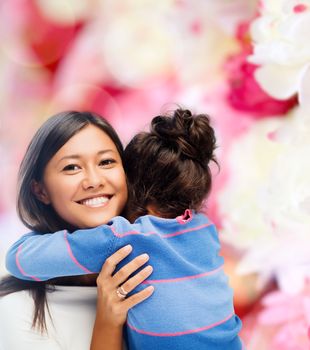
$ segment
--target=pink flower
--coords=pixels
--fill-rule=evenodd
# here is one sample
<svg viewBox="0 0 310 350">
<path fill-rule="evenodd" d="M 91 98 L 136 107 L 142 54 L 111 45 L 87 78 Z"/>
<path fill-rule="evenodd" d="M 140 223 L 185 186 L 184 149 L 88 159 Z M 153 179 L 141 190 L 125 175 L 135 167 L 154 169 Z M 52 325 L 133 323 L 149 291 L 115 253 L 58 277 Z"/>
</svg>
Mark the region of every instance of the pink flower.
<svg viewBox="0 0 310 350">
<path fill-rule="evenodd" d="M 241 336 L 245 343 L 248 349 L 255 350 L 310 350 L 310 283 L 308 282 L 307 286 L 302 293 L 292 295 L 286 294 L 280 291 L 272 291 L 265 295 L 259 303 L 257 303 L 253 310 L 243 318 L 243 327 L 241 332 Z"/>
<path fill-rule="evenodd" d="M 83 23 L 76 23 L 69 25 L 56 23 L 49 19 L 41 13 L 35 1 L 30 1 L 12 0 L 2 5 L 0 13 L 0 24 L 1 42 L 6 53 L 16 62 L 20 65 L 40 68 L 43 67 L 53 72 L 57 69 L 57 65 L 70 49 L 71 44 L 76 38 Z"/>
<path fill-rule="evenodd" d="M 264 297 L 262 301 L 264 308 L 258 316 L 258 323 L 264 326 L 273 327 L 277 327 L 271 340 L 271 349 L 278 350 L 302 350 L 310 348 L 309 334 L 310 326 L 310 286 L 309 282 L 302 294 L 294 295 L 289 295 L 279 291 L 273 292 Z"/>
<path fill-rule="evenodd" d="M 241 52 L 228 58 L 224 68 L 226 69 L 228 76 L 229 91 L 227 97 L 229 104 L 234 108 L 240 111 L 247 112 L 258 118 L 268 116 L 284 115 L 293 107 L 297 104 L 297 97 L 295 96 L 286 100 L 277 100 L 264 92 L 255 79 L 254 73 L 258 66 L 247 61 L 247 57 L 252 53 L 252 48 L 248 30 L 249 26 L 249 23 L 243 23 L 238 27 L 236 37 L 239 41 Z"/>
</svg>

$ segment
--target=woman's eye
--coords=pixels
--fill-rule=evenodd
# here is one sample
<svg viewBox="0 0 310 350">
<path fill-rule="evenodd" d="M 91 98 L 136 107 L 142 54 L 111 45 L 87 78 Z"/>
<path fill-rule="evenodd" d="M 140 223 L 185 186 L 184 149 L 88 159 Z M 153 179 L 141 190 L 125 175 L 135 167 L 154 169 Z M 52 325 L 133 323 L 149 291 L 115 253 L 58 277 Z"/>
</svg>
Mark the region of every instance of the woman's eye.
<svg viewBox="0 0 310 350">
<path fill-rule="evenodd" d="M 114 162 L 115 164 L 115 160 L 113 159 L 105 159 L 100 161 L 100 166 L 108 166 L 113 164 Z"/>
<path fill-rule="evenodd" d="M 62 169 L 65 171 L 74 171 L 79 170 L 79 166 L 74 164 L 70 164 L 66 166 Z"/>
</svg>

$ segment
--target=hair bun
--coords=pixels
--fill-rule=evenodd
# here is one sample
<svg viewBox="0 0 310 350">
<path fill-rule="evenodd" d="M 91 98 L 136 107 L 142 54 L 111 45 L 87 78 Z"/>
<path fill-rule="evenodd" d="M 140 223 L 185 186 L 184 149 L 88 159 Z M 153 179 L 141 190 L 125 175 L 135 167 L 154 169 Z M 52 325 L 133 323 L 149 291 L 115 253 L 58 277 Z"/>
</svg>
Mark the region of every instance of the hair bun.
<svg viewBox="0 0 310 350">
<path fill-rule="evenodd" d="M 153 133 L 159 138 L 160 138 L 164 146 L 168 147 L 180 153 L 181 156 L 198 161 L 205 166 L 207 166 L 211 159 L 215 161 L 214 151 L 216 146 L 216 141 L 214 131 L 210 124 L 209 116 L 203 114 L 193 115 L 190 110 L 184 109 L 176 109 L 171 117 L 167 116 L 158 116 L 153 119 L 151 128 Z"/>
</svg>

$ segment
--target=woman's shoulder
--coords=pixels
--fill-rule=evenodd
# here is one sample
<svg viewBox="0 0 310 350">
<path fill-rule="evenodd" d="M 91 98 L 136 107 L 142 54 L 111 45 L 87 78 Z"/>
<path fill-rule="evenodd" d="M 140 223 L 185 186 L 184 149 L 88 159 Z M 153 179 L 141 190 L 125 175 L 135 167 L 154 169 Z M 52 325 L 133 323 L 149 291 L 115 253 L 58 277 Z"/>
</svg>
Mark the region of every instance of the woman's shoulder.
<svg viewBox="0 0 310 350">
<path fill-rule="evenodd" d="M 55 303 L 57 304 L 61 302 L 67 303 L 70 299 L 71 304 L 75 304 L 82 303 L 85 301 L 90 302 L 95 302 L 97 295 L 97 291 L 96 287 L 80 286 L 55 286 L 54 290 L 46 293 L 48 303 L 51 303 L 51 307 Z M 22 311 L 32 310 L 34 304 L 32 296 L 28 290 L 24 290 L 8 294 L 4 296 L 0 297 L 0 311 L 9 308 L 18 309 Z"/>
<path fill-rule="evenodd" d="M 0 297 L 0 349 L 13 349 L 22 348 L 28 350 L 27 343 L 30 341 L 34 345 L 36 336 L 32 328 L 33 307 L 34 305 L 31 297 L 28 291 L 19 291 Z M 33 346 L 33 349 L 40 349 L 37 347 Z M 49 350 L 49 347 L 45 348 Z"/>
<path fill-rule="evenodd" d="M 72 307 L 74 308 L 79 305 L 83 305 L 84 303 L 95 306 L 97 298 L 97 288 L 94 286 L 72 286 L 56 285 L 53 291 L 47 293 L 47 301 L 52 305 L 58 306 L 58 305 L 62 304 L 66 307 Z"/>
<path fill-rule="evenodd" d="M 48 334 L 42 334 L 32 327 L 34 304 L 32 297 L 28 291 L 22 291 L 13 293 L 0 298 L 0 350 L 2 345 L 6 349 L 24 348 L 22 344 L 34 345 L 33 349 L 36 349 L 35 344 L 41 344 L 43 349 L 51 349 L 55 350 L 64 348 L 81 350 L 89 347 L 96 311 L 96 298 L 97 292 L 95 287 L 56 286 L 54 292 L 47 292 L 47 299 L 49 312 L 45 312 Z"/>
<path fill-rule="evenodd" d="M 28 291 L 19 291 L 17 292 L 11 293 L 4 296 L 0 297 L 0 322 L 8 316 L 9 317 L 14 311 L 15 310 L 19 310 L 19 314 L 32 311 L 33 303 L 32 299 Z M 10 311 L 10 313 L 6 313 L 6 311 Z"/>
</svg>

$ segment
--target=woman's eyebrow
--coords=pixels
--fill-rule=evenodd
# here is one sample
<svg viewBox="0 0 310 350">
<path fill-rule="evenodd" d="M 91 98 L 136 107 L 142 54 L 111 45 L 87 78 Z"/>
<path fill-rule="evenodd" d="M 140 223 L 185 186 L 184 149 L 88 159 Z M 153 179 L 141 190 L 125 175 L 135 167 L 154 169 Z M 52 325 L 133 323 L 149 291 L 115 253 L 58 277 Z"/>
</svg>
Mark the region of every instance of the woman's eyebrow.
<svg viewBox="0 0 310 350">
<path fill-rule="evenodd" d="M 58 164 L 62 161 L 68 159 L 78 159 L 82 158 L 82 156 L 78 154 L 71 154 L 73 155 L 68 155 L 61 158 L 57 163 Z M 115 151 L 111 149 L 105 149 L 107 150 L 102 150 L 96 153 L 98 154 L 95 155 L 100 155 L 111 152 L 113 153 L 114 152 L 115 154 Z"/>
</svg>

